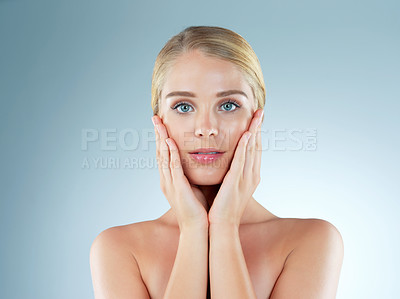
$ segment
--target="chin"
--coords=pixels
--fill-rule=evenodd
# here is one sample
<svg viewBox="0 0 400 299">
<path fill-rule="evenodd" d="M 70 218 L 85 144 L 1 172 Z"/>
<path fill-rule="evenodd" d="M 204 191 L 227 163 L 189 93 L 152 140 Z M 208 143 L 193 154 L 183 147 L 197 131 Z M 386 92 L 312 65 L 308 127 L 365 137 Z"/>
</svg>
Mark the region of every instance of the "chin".
<svg viewBox="0 0 400 299">
<path fill-rule="evenodd" d="M 212 168 L 208 168 L 210 169 L 204 168 L 192 168 L 189 170 L 185 170 L 185 174 L 191 184 L 198 185 L 214 185 L 221 184 L 227 172 L 227 170 L 219 168 L 220 169 Z"/>
</svg>

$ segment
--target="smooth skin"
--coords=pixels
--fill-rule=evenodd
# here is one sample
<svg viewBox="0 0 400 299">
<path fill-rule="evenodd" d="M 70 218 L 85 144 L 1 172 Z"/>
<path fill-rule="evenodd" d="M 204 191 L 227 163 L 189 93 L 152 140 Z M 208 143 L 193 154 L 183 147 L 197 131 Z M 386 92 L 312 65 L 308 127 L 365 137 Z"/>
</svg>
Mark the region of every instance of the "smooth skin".
<svg viewBox="0 0 400 299">
<path fill-rule="evenodd" d="M 252 196 L 260 182 L 262 109 L 256 110 L 250 88 L 239 71 L 229 62 L 205 56 L 197 50 L 183 55 L 171 69 L 163 90 L 160 114 L 152 118 L 155 127 L 161 189 L 172 208 L 159 219 L 106 229 L 96 238 L 91 247 L 90 260 L 94 290 L 96 299 L 127 298 L 320 298 L 335 298 L 343 257 L 343 241 L 340 234 L 331 223 L 318 219 L 305 219 L 279 218 L 260 205 Z M 189 152 L 200 147 L 212 147 L 225 150 L 220 167 L 203 165 L 196 167 L 190 164 Z M 183 90 L 194 93 L 195 97 L 185 97 L 187 111 L 178 113 L 173 107 L 182 98 L 165 96 L 171 92 Z M 241 90 L 247 95 L 215 96 L 222 90 Z M 224 102 L 233 97 L 241 107 L 231 110 L 225 110 Z"/>
<path fill-rule="evenodd" d="M 162 139 L 162 147 L 165 141 L 169 146 L 170 152 L 165 148 L 161 148 L 160 155 L 161 172 L 163 176 L 161 187 L 176 215 L 183 237 L 187 231 L 192 236 L 199 232 L 201 237 L 207 236 L 208 228 L 210 228 L 210 274 L 211 282 L 211 295 L 216 298 L 245 298 L 245 294 L 251 295 L 247 298 L 256 298 L 249 276 L 240 244 L 239 231 L 240 220 L 248 201 L 253 193 L 260 180 L 261 140 L 261 134 L 256 135 L 260 130 L 263 112 L 260 108 L 255 115 L 250 130 L 245 132 L 240 139 L 230 169 L 226 175 L 207 217 L 207 212 L 195 195 L 183 171 L 177 147 L 173 139 L 168 137 L 167 133 L 160 120 L 156 115 L 154 119 L 158 140 Z M 197 241 L 198 247 L 191 247 L 193 243 L 188 242 L 187 250 L 179 250 L 184 246 L 179 246 L 177 257 L 166 292 L 165 298 L 183 298 L 187 296 L 191 298 L 205 298 L 207 287 L 207 262 L 208 243 L 204 242 L 203 246 Z M 201 277 L 198 273 L 190 272 L 195 277 L 188 277 L 188 268 L 193 269 L 200 269 Z M 234 251 L 225 251 L 226 247 L 232 247 Z M 227 288 L 230 284 L 235 286 L 232 291 Z M 194 251 L 190 254 L 189 248 Z M 228 275 L 235 272 L 237 275 Z"/>
</svg>

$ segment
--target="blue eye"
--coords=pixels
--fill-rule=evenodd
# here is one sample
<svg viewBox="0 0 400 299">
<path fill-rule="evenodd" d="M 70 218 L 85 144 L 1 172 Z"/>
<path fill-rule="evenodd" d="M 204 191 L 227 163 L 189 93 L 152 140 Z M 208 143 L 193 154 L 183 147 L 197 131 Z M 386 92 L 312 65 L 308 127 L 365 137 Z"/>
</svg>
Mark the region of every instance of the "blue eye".
<svg viewBox="0 0 400 299">
<path fill-rule="evenodd" d="M 191 111 L 193 111 L 189 109 L 193 109 L 190 104 L 189 104 L 185 102 L 181 102 L 177 103 L 174 107 L 171 108 L 178 111 L 178 113 L 185 113 Z"/>
<path fill-rule="evenodd" d="M 193 111 L 193 107 L 189 103 L 185 102 L 179 102 L 172 107 L 171 106 L 172 109 L 177 111 L 177 113 L 184 114 Z M 223 111 L 228 111 L 226 112 L 234 111 L 238 108 L 240 108 L 240 106 L 236 101 L 232 100 L 229 100 L 227 101 L 221 105 Z"/>
<path fill-rule="evenodd" d="M 224 111 L 233 111 L 240 107 L 240 105 L 239 105 L 234 101 L 230 100 L 221 105 L 221 107 L 225 107 Z M 232 109 L 233 108 L 235 109 Z"/>
</svg>

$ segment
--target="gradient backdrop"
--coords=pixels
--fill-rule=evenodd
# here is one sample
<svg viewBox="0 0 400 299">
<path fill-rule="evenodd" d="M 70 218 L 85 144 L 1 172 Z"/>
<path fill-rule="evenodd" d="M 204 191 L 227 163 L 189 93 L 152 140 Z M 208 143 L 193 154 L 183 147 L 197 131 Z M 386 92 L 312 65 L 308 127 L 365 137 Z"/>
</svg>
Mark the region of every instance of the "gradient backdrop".
<svg viewBox="0 0 400 299">
<path fill-rule="evenodd" d="M 157 218 L 170 207 L 159 188 L 159 177 L 155 162 L 155 150 L 150 93 L 152 69 L 157 54 L 168 39 L 189 25 L 215 25 L 230 28 L 245 37 L 254 49 L 262 65 L 267 89 L 267 100 L 263 130 L 262 181 L 254 197 L 273 213 L 281 217 L 320 218 L 329 221 L 338 228 L 344 239 L 345 255 L 337 298 L 395 298 L 400 293 L 399 274 L 400 265 L 399 140 L 399 2 L 395 1 L 208 1 L 44 1 L 0 0 L 0 138 L 1 142 L 0 235 L 0 298 L 93 298 L 89 259 L 90 246 L 99 232 L 110 227 Z"/>
</svg>

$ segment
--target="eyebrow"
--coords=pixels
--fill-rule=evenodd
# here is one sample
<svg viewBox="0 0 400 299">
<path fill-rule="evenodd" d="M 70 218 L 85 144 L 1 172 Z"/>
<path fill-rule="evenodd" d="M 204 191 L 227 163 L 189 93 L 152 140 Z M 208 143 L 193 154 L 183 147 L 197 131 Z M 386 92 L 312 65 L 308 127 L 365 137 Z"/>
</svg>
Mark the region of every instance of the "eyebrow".
<svg viewBox="0 0 400 299">
<path fill-rule="evenodd" d="M 248 97 L 245 92 L 244 92 L 240 90 L 226 90 L 228 91 L 223 91 L 216 94 L 217 97 L 221 97 L 228 96 L 234 94 L 240 94 L 248 98 Z M 172 91 L 174 92 L 170 92 L 167 96 L 166 94 L 166 98 L 170 97 L 179 96 L 192 97 L 196 97 L 196 95 L 194 93 L 185 91 Z"/>
</svg>

